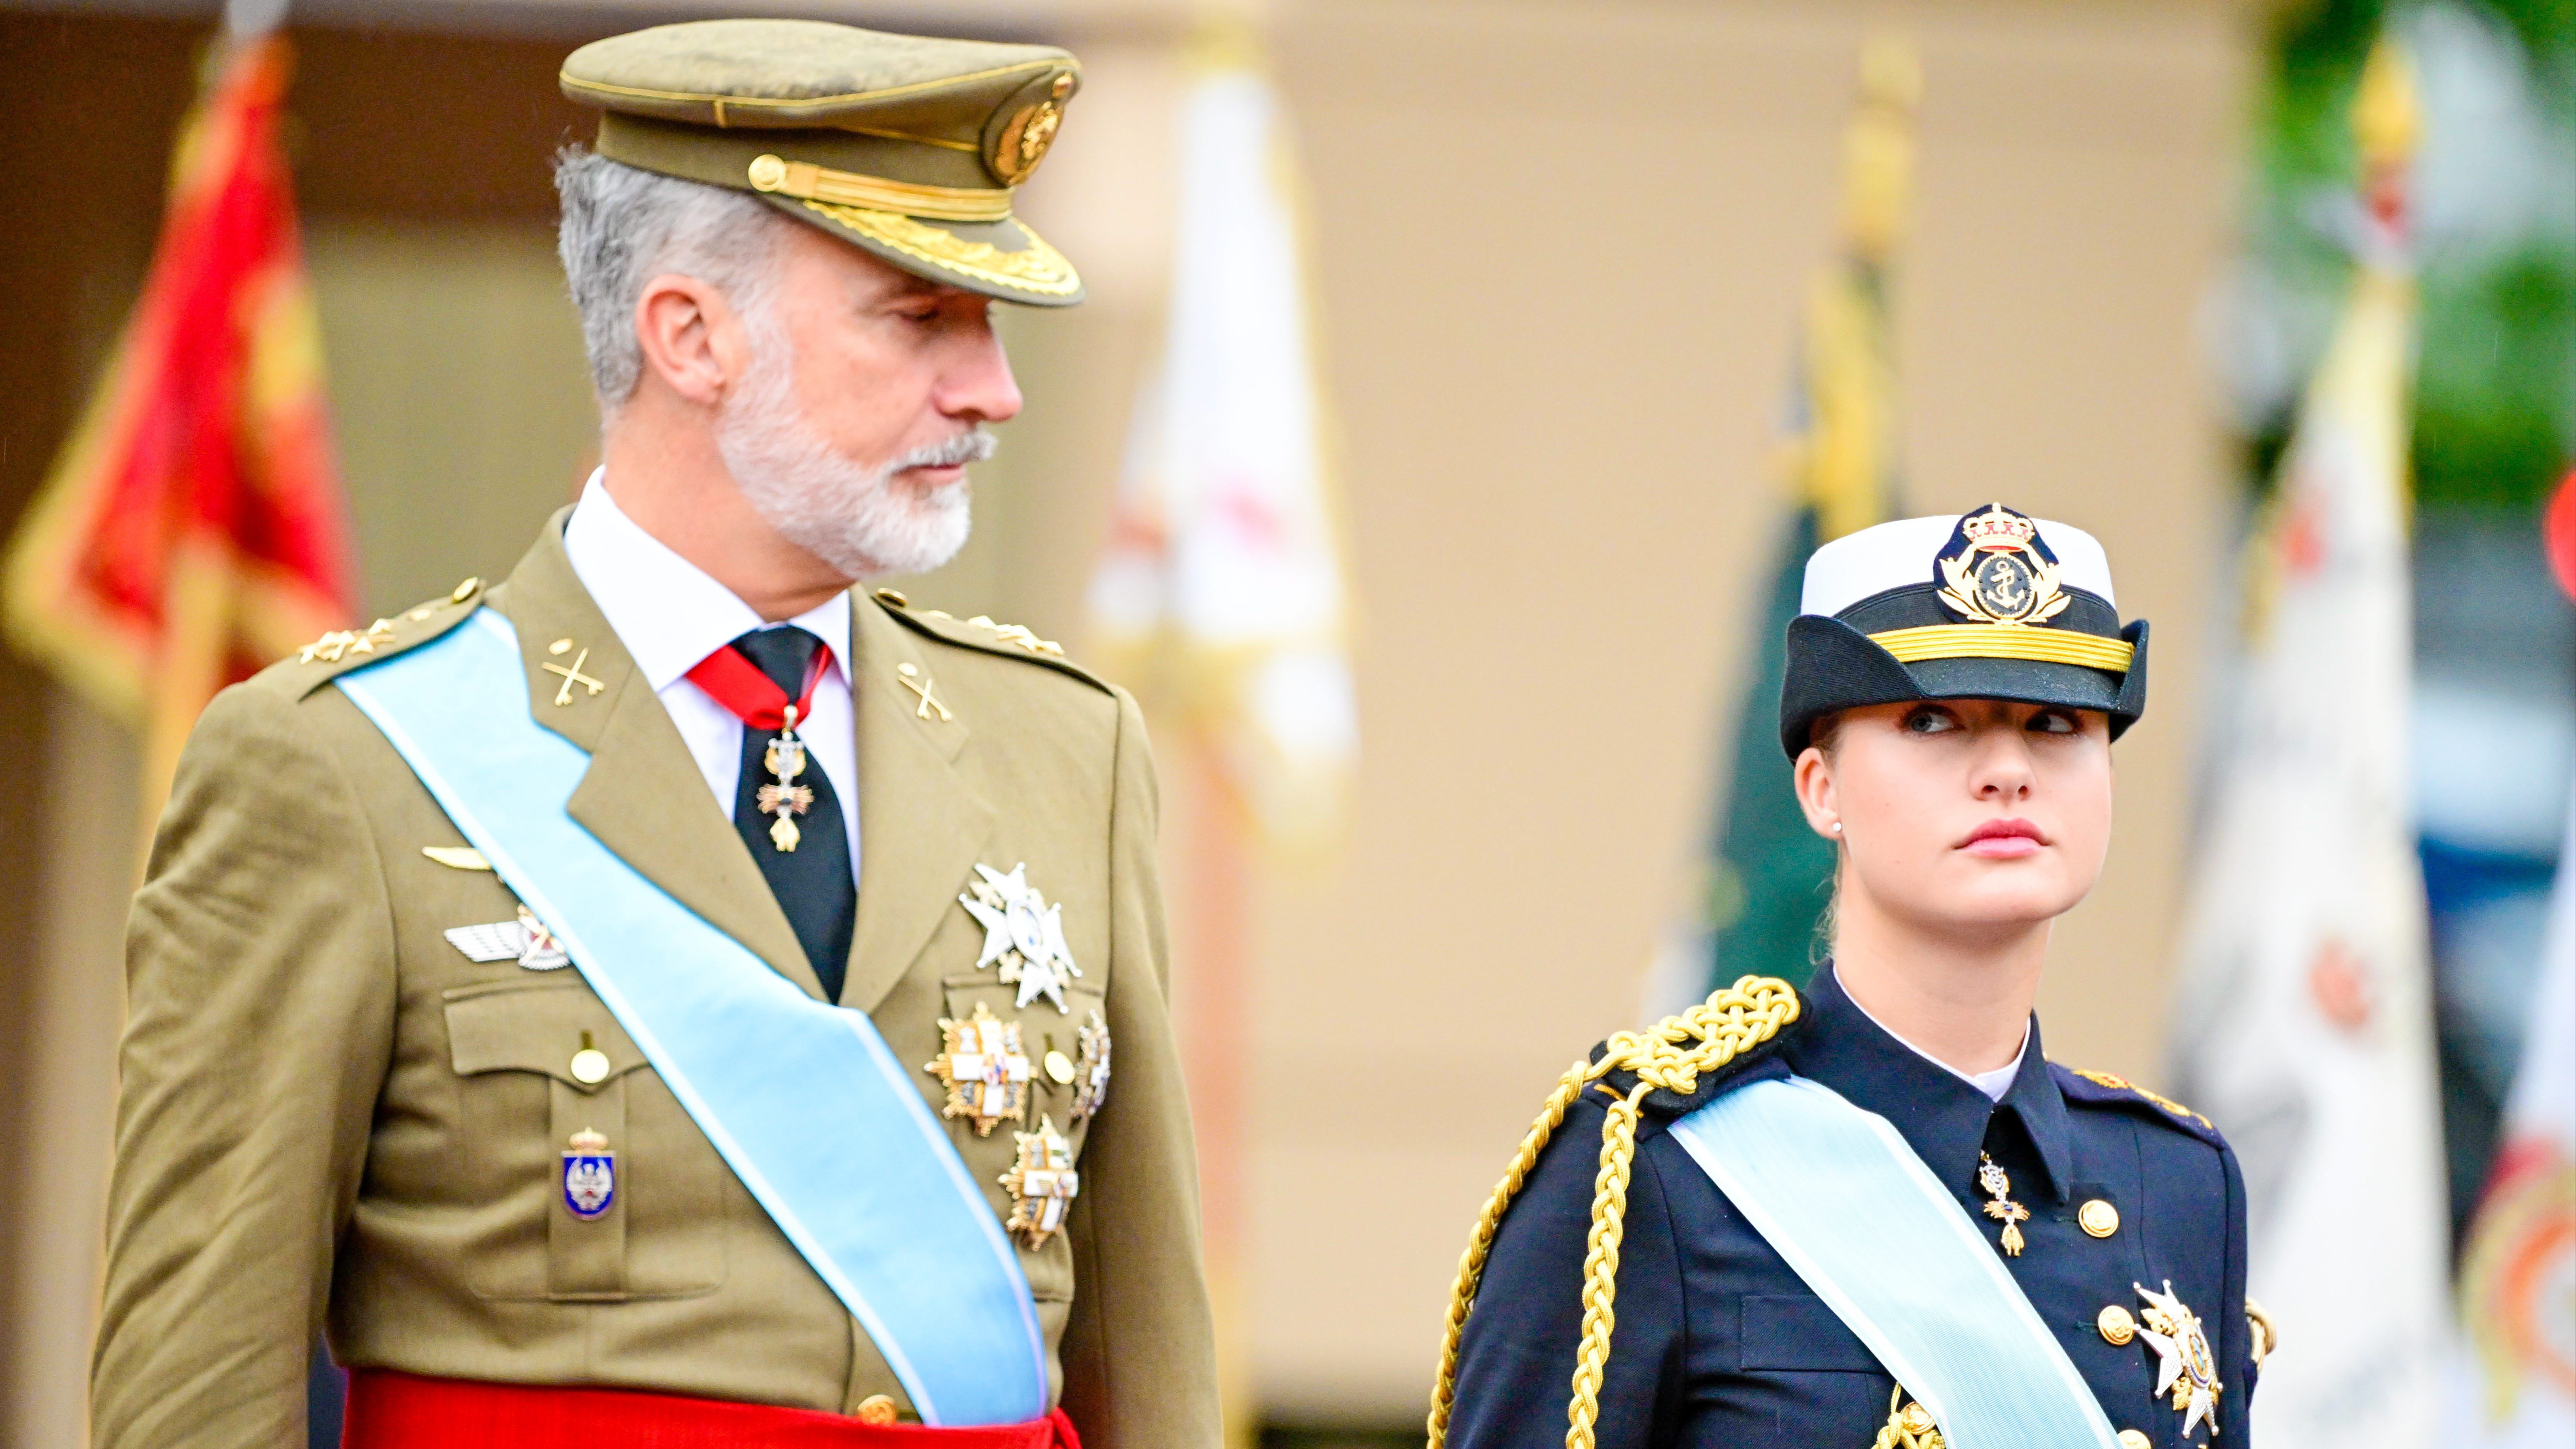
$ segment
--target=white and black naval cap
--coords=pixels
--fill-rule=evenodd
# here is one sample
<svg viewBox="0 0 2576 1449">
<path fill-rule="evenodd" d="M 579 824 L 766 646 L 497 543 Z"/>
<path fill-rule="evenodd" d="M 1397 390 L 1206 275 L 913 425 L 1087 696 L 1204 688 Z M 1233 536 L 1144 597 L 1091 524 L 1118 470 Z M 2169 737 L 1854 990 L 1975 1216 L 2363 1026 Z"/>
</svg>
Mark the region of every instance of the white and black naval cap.
<svg viewBox="0 0 2576 1449">
<path fill-rule="evenodd" d="M 1820 546 L 1806 564 L 1800 614 L 1789 623 L 1780 717 L 1781 743 L 1793 760 L 1808 745 L 1815 720 L 1851 708 L 1929 699 L 1988 698 L 2101 711 L 2115 739 L 2144 712 L 2147 623 L 2120 624 L 2106 553 L 2091 535 L 2072 526 L 2033 518 L 1997 502 L 1966 514 L 1897 520 L 1862 530 Z"/>
</svg>

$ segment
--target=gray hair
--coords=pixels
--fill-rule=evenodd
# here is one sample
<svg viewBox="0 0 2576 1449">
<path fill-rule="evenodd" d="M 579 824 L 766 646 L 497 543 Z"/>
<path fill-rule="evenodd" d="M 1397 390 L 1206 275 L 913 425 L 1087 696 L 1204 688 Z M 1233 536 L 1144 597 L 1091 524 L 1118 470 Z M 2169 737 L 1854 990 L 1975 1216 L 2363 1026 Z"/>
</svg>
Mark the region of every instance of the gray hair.
<svg viewBox="0 0 2576 1449">
<path fill-rule="evenodd" d="M 558 251 L 582 326 L 585 347 L 603 414 L 613 416 L 635 390 L 643 364 L 633 318 L 642 289 L 652 277 L 675 271 L 707 281 L 747 315 L 765 313 L 781 219 L 757 199 L 724 188 L 647 172 L 573 145 L 559 153 L 553 175 L 561 204 Z"/>
</svg>

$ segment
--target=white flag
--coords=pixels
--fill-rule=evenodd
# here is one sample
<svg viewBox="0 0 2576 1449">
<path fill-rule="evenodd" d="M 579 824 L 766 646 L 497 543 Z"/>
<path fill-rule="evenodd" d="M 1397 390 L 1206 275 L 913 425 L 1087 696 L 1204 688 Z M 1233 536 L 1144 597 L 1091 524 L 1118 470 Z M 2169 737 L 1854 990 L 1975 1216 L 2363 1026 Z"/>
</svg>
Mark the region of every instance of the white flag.
<svg viewBox="0 0 2576 1449">
<path fill-rule="evenodd" d="M 1165 353 L 1140 402 L 1106 552 L 1090 589 L 1091 650 L 1113 672 L 1205 734 L 1234 789 L 1267 839 L 1291 847 L 1327 843 L 1338 827 L 1356 740 L 1354 696 L 1346 653 L 1347 603 L 1320 421 L 1290 155 L 1271 88 L 1248 66 L 1209 70 L 1191 85 L 1181 115 L 1180 213 Z"/>
<path fill-rule="evenodd" d="M 2216 766 L 2212 815 L 2185 936 L 2184 986 L 2173 1025 L 2180 1091 L 2228 1135 L 2246 1170 L 2251 1225 L 2250 1290 L 2279 1332 L 2251 1408 L 2263 1449 L 2428 1449 L 2436 1440 L 2447 1293 L 2448 1233 L 2424 899 L 2407 779 L 2411 636 L 2406 466 L 2415 299 L 2402 259 L 2402 173 L 2413 125 L 2403 60 L 2383 41 L 2364 82 L 2360 122 L 2374 164 L 2370 231 L 2341 324 L 2310 385 L 2257 552 L 2249 631 L 2232 728 Z"/>
<path fill-rule="evenodd" d="M 2576 811 L 2572 811 L 2553 890 L 2525 1044 L 2506 1109 L 2497 1161 L 2473 1219 L 2461 1265 L 2460 1305 L 2467 1346 L 2455 1390 L 2450 1444 L 2463 1449 L 2566 1449 L 2576 1442 Z"/>
</svg>

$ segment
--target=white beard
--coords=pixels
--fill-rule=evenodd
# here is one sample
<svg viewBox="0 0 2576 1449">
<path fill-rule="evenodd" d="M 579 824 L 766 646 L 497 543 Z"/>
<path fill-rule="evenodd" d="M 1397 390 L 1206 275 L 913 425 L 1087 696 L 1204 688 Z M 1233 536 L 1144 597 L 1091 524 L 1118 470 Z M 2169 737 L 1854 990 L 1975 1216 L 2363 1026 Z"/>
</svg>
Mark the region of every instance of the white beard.
<svg viewBox="0 0 2576 1449">
<path fill-rule="evenodd" d="M 778 532 L 851 580 L 931 571 L 951 560 L 967 541 L 971 526 L 971 490 L 965 478 L 924 493 L 896 485 L 894 476 L 910 468 L 966 464 L 989 458 L 996 447 L 994 436 L 978 428 L 870 467 L 848 458 L 807 421 L 795 403 L 792 343 L 764 318 L 753 320 L 753 366 L 715 424 L 717 448 L 732 477 L 754 509 Z"/>
</svg>

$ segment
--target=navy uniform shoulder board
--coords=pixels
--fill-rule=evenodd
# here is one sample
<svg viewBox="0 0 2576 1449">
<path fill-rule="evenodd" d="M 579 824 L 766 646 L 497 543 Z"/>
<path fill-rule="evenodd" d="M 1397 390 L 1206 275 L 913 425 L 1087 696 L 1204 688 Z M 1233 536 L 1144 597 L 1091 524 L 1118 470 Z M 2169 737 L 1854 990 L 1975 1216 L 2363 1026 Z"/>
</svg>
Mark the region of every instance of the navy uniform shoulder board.
<svg viewBox="0 0 2576 1449">
<path fill-rule="evenodd" d="M 2224 1140 L 2208 1118 L 2174 1100 L 2138 1086 L 2114 1074 L 2071 1068 L 2051 1061 L 2050 1070 L 2067 1100 L 2083 1104 L 2130 1108 L 2217 1147 L 2225 1148 Z"/>
</svg>

